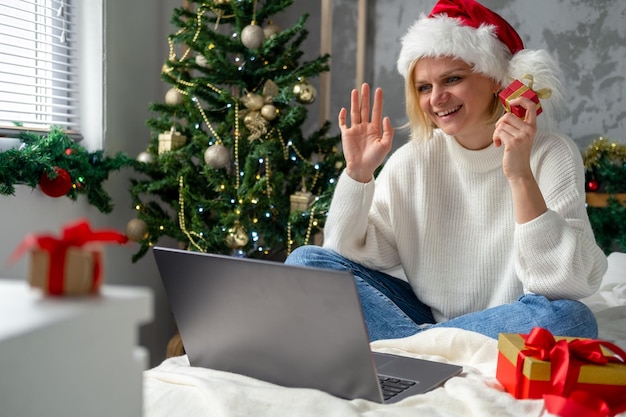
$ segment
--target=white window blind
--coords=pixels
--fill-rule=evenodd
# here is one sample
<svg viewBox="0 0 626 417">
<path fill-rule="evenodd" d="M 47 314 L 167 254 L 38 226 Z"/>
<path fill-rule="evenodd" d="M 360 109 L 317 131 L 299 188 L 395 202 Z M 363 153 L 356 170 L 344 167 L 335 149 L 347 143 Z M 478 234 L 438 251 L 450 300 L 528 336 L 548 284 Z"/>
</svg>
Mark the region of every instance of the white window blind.
<svg viewBox="0 0 626 417">
<path fill-rule="evenodd" d="M 58 127 L 75 136 L 79 133 L 79 89 L 77 49 L 76 17 L 70 0 L 1 0 L 0 5 L 0 128 L 5 136 L 8 132 L 20 130 L 16 125 L 31 130 L 47 130 L 51 127 Z"/>
</svg>

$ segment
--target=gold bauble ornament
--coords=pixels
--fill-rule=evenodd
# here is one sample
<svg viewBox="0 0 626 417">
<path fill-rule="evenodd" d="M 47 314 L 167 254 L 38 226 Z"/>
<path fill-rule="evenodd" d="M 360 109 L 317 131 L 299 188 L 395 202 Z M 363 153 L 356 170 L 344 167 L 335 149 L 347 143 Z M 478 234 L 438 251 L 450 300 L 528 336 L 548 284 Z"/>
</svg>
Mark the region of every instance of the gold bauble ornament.
<svg viewBox="0 0 626 417">
<path fill-rule="evenodd" d="M 302 80 L 293 87 L 293 92 L 296 96 L 296 99 L 300 102 L 304 104 L 310 104 L 314 102 L 316 97 L 316 90 L 313 85 L 304 80 Z"/>
<path fill-rule="evenodd" d="M 243 98 L 242 96 L 242 101 L 245 107 L 250 110 L 254 111 L 258 111 L 262 108 L 265 103 L 264 97 L 258 94 L 252 93 L 247 93 Z"/>
<path fill-rule="evenodd" d="M 214 144 L 207 148 L 204 154 L 204 159 L 207 165 L 215 169 L 225 168 L 229 165 L 230 155 L 229 149 L 221 144 Z"/>
<path fill-rule="evenodd" d="M 137 161 L 148 164 L 150 164 L 155 162 L 155 157 L 150 153 L 146 151 L 142 151 L 137 157 Z"/>
<path fill-rule="evenodd" d="M 148 232 L 148 227 L 146 222 L 140 219 L 135 218 L 129 221 L 126 227 L 126 235 L 129 240 L 136 242 L 140 242 L 148 237 L 149 233 Z"/>
<path fill-rule="evenodd" d="M 174 88 L 171 88 L 166 92 L 165 99 L 166 104 L 171 105 L 178 105 L 182 103 L 183 101 L 183 96 L 179 91 Z"/>
<path fill-rule="evenodd" d="M 260 113 L 261 113 L 262 117 L 269 121 L 270 121 L 274 120 L 277 116 L 278 112 L 277 108 L 272 104 L 265 104 L 261 109 Z"/>
<path fill-rule="evenodd" d="M 239 249 L 245 247 L 249 241 L 249 238 L 245 229 L 237 222 L 233 227 L 229 229 L 226 238 L 226 242 L 228 246 L 232 249 Z"/>
<path fill-rule="evenodd" d="M 230 3 L 230 0 L 214 0 L 214 3 L 218 5 L 222 5 Z"/>
<path fill-rule="evenodd" d="M 263 29 L 259 26 L 253 23 L 253 24 L 247 26 L 242 30 L 241 35 L 241 40 L 244 46 L 250 49 L 256 49 L 260 47 L 263 43 L 264 39 L 264 33 Z"/>
<path fill-rule="evenodd" d="M 269 24 L 263 27 L 264 36 L 265 40 L 270 38 L 274 35 L 279 33 L 282 29 L 277 25 L 273 23 L 269 23 Z"/>
</svg>

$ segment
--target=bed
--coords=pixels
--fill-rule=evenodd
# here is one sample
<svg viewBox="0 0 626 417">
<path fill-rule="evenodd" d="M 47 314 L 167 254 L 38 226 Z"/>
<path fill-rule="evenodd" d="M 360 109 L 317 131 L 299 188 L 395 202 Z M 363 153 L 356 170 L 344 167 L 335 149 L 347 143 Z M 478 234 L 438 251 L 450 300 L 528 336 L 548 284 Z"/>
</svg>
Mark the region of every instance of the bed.
<svg viewBox="0 0 626 417">
<path fill-rule="evenodd" d="M 495 377 L 497 362 L 497 341 L 475 333 L 457 329 L 431 329 L 416 335 L 401 339 L 377 341 L 371 344 L 373 350 L 463 365 L 462 374 L 449 380 L 442 386 L 425 394 L 413 396 L 395 404 L 383 405 L 360 399 L 349 401 L 337 398 L 323 392 L 309 389 L 286 388 L 240 375 L 208 369 L 191 367 L 185 355 L 170 357 L 157 366 L 144 372 L 144 417 L 249 416 L 293 417 L 322 416 L 360 417 L 449 416 L 551 416 L 545 409 L 543 400 L 517 400 L 506 392 Z M 600 330 L 599 337 L 614 343 L 626 351 L 626 253 L 612 253 L 609 257 L 609 267 L 599 292 L 583 300 L 597 316 Z M 626 417 L 624 412 L 619 417 Z"/>
</svg>

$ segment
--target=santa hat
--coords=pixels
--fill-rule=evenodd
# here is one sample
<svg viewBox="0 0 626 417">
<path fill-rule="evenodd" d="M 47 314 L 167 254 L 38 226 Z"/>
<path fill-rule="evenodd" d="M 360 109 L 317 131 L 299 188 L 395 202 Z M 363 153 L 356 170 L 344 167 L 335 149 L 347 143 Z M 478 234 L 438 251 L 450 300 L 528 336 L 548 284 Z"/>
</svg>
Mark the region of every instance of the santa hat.
<svg viewBox="0 0 626 417">
<path fill-rule="evenodd" d="M 542 108 L 553 116 L 562 96 L 560 81 L 560 71 L 557 64 L 545 50 L 532 50 L 524 49 L 523 41 L 513 27 L 499 15 L 473 0 L 439 0 L 428 16 L 422 14 L 402 39 L 402 45 L 397 64 L 398 71 L 405 79 L 411 63 L 418 59 L 426 57 L 455 57 L 473 65 L 475 71 L 490 77 L 497 81 L 504 87 L 527 74 L 532 76 L 534 81 L 533 90 L 548 88 L 552 91 L 552 98 L 542 101 Z"/>
</svg>

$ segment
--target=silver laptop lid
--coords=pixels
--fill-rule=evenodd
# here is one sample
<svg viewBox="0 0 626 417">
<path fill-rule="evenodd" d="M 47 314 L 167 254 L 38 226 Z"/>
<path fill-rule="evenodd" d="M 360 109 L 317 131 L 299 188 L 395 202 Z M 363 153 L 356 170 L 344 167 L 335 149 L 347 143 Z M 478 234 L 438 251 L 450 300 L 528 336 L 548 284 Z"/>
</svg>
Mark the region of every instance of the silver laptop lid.
<svg viewBox="0 0 626 417">
<path fill-rule="evenodd" d="M 174 317 L 191 365 L 242 374 L 284 386 L 319 389 L 343 398 L 364 398 L 379 402 L 382 398 L 377 380 L 375 367 L 353 277 L 349 272 L 289 266 L 281 263 L 156 247 L 153 251 Z"/>
</svg>

